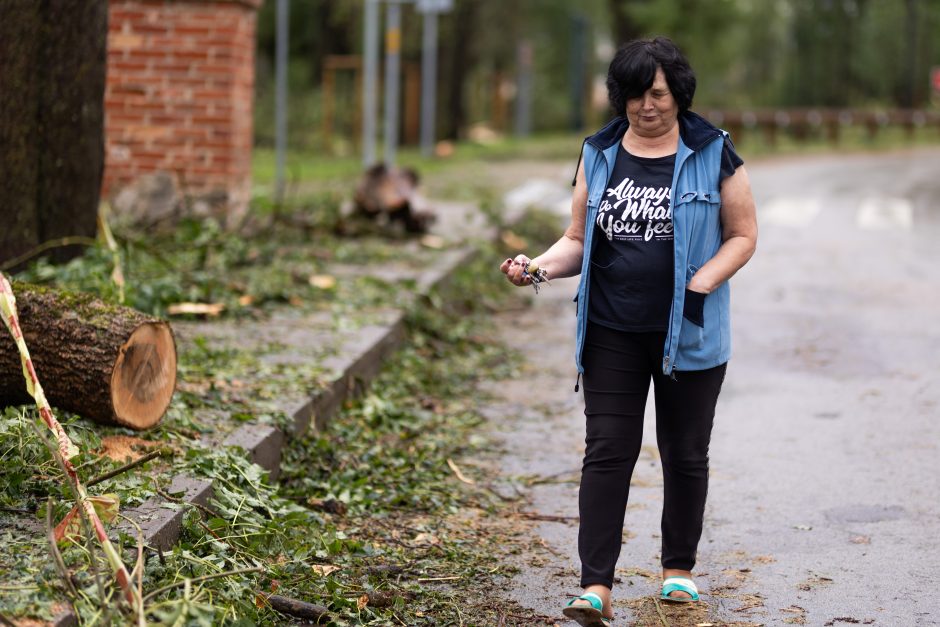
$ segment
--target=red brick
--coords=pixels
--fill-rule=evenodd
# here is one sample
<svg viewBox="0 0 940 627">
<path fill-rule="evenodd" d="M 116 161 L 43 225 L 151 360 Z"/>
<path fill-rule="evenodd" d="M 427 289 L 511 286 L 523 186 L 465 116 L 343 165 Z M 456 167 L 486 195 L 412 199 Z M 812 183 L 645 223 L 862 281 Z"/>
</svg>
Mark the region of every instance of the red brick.
<svg viewBox="0 0 940 627">
<path fill-rule="evenodd" d="M 118 60 L 109 62 L 108 70 L 117 75 L 144 71 L 147 67 L 147 63 L 144 61 L 135 61 Z"/>
<path fill-rule="evenodd" d="M 214 31 L 210 25 L 196 25 L 183 24 L 175 26 L 174 33 L 182 37 L 192 36 L 194 38 L 203 39 L 209 36 Z"/>
</svg>

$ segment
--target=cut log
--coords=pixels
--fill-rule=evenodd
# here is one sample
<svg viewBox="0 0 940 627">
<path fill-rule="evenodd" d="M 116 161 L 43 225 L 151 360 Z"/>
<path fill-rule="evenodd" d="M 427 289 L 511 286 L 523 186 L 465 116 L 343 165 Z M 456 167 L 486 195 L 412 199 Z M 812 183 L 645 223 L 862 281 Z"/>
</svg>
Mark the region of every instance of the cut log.
<svg viewBox="0 0 940 627">
<path fill-rule="evenodd" d="M 167 322 L 149 317 L 133 309 L 108 304 L 87 294 L 62 291 L 14 281 L 13 286 L 23 334 L 47 398 L 52 405 L 104 424 L 115 424 L 141 430 L 157 424 L 166 411 L 176 386 L 177 354 L 172 330 Z M 10 335 L 3 332 L 0 336 L 0 407 L 32 402 L 27 392 L 18 351 Z"/>
<path fill-rule="evenodd" d="M 380 225 L 400 223 L 408 233 L 425 233 L 437 217 L 417 190 L 419 179 L 416 170 L 391 167 L 379 163 L 368 169 L 358 181 L 354 196 L 354 201 L 357 213 L 361 216 L 377 221 Z"/>
</svg>

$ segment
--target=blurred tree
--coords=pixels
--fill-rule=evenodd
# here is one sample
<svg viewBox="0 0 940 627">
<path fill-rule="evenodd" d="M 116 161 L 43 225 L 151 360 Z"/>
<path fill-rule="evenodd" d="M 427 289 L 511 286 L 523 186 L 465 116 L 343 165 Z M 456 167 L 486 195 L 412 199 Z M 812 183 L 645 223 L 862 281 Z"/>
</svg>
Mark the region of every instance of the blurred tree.
<svg viewBox="0 0 940 627">
<path fill-rule="evenodd" d="M 633 38 L 666 34 L 688 55 L 700 80 L 694 106 L 699 109 L 768 106 L 926 106 L 929 98 L 929 67 L 939 64 L 940 0 L 582 0 L 576 4 L 566 0 L 455 0 L 455 10 L 440 17 L 438 137 L 457 138 L 473 123 L 486 121 L 506 129 L 507 106 L 498 92 L 510 93 L 516 74 L 518 43 L 528 40 L 534 49 L 533 105 L 535 130 L 566 129 L 572 119 L 573 63 L 586 63 L 594 80 L 604 75 L 614 47 Z M 307 139 L 319 128 L 318 88 L 326 54 L 360 54 L 362 47 L 362 0 L 291 0 L 291 116 L 292 140 Z M 269 72 L 274 45 L 274 2 L 267 2 L 259 20 L 258 137 L 267 136 L 273 114 Z M 409 3 L 403 12 L 403 64 L 420 64 L 421 18 Z M 573 19 L 588 19 L 587 55 L 574 54 L 571 49 L 575 42 Z"/>
<path fill-rule="evenodd" d="M 716 106 L 728 106 L 727 96 L 730 84 L 730 71 L 744 54 L 741 38 L 735 36 L 736 29 L 742 20 L 741 3 L 736 0 L 659 0 L 655 2 L 623 0 L 611 0 L 612 12 L 618 4 L 619 11 L 626 16 L 634 30 L 633 37 L 667 36 L 677 44 L 690 61 L 699 79 L 695 103 Z"/>
<path fill-rule="evenodd" d="M 611 36 L 616 46 L 619 46 L 629 41 L 644 36 L 643 26 L 636 21 L 629 8 L 639 6 L 641 3 L 645 5 L 649 4 L 649 0 L 635 0 L 631 3 L 624 0 L 608 0 L 608 8 L 610 16 Z"/>
<path fill-rule="evenodd" d="M 441 58 L 443 80 L 438 89 L 443 89 L 446 96 L 438 99 L 443 107 L 438 114 L 440 137 L 446 139 L 457 139 L 467 124 L 466 93 L 468 86 L 468 78 L 480 57 L 480 50 L 483 45 L 478 39 L 479 19 L 482 2 L 474 1 L 456 2 L 455 10 L 447 15 L 441 24 L 439 54 Z"/>
<path fill-rule="evenodd" d="M 104 162 L 104 98 L 108 12 L 108 0 L 6 0 L 0 4 L 0 122 L 0 181 L 0 205 L 5 223 L 0 232 L 0 260 L 11 259 L 45 241 L 71 236 L 94 236 Z M 63 260 L 79 253 L 80 248 L 56 249 L 52 257 Z"/>
<path fill-rule="evenodd" d="M 361 46 L 362 0 L 338 2 L 329 0 L 290 0 L 290 27 L 289 38 L 291 63 L 297 67 L 295 81 L 300 85 L 315 85 L 322 79 L 323 61 L 327 55 L 357 54 Z M 259 11 L 257 41 L 258 61 L 270 68 L 273 63 L 275 48 L 275 30 L 276 2 L 265 2 Z"/>
</svg>

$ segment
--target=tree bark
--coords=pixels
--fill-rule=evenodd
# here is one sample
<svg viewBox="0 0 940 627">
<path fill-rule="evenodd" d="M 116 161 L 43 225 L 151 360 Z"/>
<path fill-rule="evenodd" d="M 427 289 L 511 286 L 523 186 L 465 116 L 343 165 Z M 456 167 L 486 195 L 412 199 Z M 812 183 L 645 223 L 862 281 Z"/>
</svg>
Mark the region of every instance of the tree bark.
<svg viewBox="0 0 940 627">
<path fill-rule="evenodd" d="M 0 232 L 0 262 L 16 257 L 46 241 L 67 236 L 94 236 L 104 162 L 104 99 L 108 10 L 108 0 L 3 0 L 0 4 L 0 172 L 0 214 L 4 222 Z M 81 252 L 77 246 L 57 249 L 51 256 L 61 261 Z"/>
<path fill-rule="evenodd" d="M 156 424 L 165 413 L 175 388 L 177 356 L 172 330 L 166 322 L 151 318 L 134 310 L 105 303 L 87 294 L 58 291 L 14 281 L 13 286 L 16 297 L 22 331 L 46 397 L 52 405 L 104 424 L 116 424 L 136 429 L 145 429 Z M 6 333 L 0 336 L 0 407 L 31 402 L 26 390 L 19 354 L 11 337 Z"/>
<path fill-rule="evenodd" d="M 0 261 L 17 257 L 39 244 L 39 231 L 37 207 L 37 178 L 39 150 L 36 140 L 38 123 L 36 105 L 38 90 L 35 61 L 38 53 L 42 23 L 39 3 L 34 0 L 11 0 L 0 3 L 0 148 L 0 216 L 3 222 L 0 232 Z"/>
<path fill-rule="evenodd" d="M 41 77 L 39 103 L 41 131 L 39 135 L 38 202 L 41 241 L 79 235 L 94 237 L 104 168 L 104 96 L 107 64 L 106 51 L 109 9 L 107 0 L 44 0 L 44 44 L 40 56 Z M 77 247 L 56 248 L 51 256 L 54 260 L 63 261 L 79 255 L 82 249 Z"/>
</svg>

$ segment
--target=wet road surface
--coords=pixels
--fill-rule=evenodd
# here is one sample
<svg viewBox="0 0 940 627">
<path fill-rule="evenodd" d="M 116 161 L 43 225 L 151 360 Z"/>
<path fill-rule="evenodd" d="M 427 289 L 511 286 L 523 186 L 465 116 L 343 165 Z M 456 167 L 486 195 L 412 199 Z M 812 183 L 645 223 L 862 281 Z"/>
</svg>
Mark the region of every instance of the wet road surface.
<svg viewBox="0 0 940 627">
<path fill-rule="evenodd" d="M 935 598 L 940 582 L 940 150 L 923 150 L 885 155 L 797 158 L 748 165 L 757 202 L 760 233 L 757 256 L 732 281 L 734 352 L 718 407 L 711 449 L 711 483 L 696 578 L 715 624 L 938 625 L 940 614 Z M 533 511 L 546 516 L 577 517 L 577 484 L 583 450 L 583 403 L 574 390 L 574 279 L 553 281 L 525 312 L 509 311 L 500 316 L 501 335 L 526 358 L 517 377 L 491 386 L 498 398 L 487 409 L 494 432 L 507 444 L 502 471 L 524 489 Z M 643 450 L 634 475 L 614 593 L 617 624 L 644 624 L 659 586 L 659 520 L 662 502 L 662 478 L 655 445 L 654 416 L 648 407 Z M 578 592 L 577 522 L 540 522 L 533 529 L 547 550 L 540 555 L 515 557 L 521 569 L 510 590 L 514 599 L 544 614 L 558 616 L 566 595 Z M 568 190 L 561 172 L 553 195 L 544 191 L 553 182 L 539 181 L 541 201 L 557 209 Z M 697 624 L 701 616 L 672 611 L 663 617 L 672 625 Z"/>
</svg>

